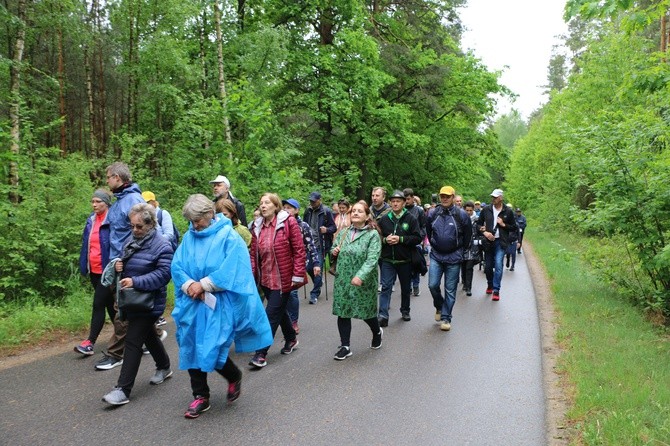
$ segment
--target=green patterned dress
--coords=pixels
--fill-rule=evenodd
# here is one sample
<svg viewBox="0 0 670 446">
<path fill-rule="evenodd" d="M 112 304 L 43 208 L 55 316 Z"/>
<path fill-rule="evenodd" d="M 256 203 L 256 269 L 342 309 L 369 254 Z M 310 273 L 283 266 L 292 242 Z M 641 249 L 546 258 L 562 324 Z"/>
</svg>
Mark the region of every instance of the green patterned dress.
<svg viewBox="0 0 670 446">
<path fill-rule="evenodd" d="M 343 318 L 369 319 L 377 316 L 378 306 L 378 261 L 381 250 L 381 239 L 377 231 L 366 226 L 361 229 L 357 229 L 352 226 L 338 234 L 333 247 L 340 247 L 337 263 L 337 273 L 334 284 L 333 314 Z M 351 284 L 352 278 L 358 276 L 363 282 L 362 286 L 358 287 Z"/>
</svg>

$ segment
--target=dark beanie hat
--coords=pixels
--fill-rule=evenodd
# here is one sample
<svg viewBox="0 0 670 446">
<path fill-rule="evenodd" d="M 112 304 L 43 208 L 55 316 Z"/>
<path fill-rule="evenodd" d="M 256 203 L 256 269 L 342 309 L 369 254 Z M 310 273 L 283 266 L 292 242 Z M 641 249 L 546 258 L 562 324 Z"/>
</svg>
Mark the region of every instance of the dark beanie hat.
<svg viewBox="0 0 670 446">
<path fill-rule="evenodd" d="M 93 196 L 99 199 L 105 203 L 109 208 L 111 205 L 111 194 L 105 190 L 103 189 L 99 189 L 94 192 Z"/>
</svg>

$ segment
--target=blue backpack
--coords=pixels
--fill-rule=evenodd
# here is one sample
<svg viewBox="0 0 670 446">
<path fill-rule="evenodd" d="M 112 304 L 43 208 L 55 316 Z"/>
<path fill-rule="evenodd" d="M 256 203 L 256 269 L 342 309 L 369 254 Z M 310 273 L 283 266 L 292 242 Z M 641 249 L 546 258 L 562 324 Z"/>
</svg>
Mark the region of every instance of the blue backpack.
<svg viewBox="0 0 670 446">
<path fill-rule="evenodd" d="M 175 226 L 174 221 L 172 221 L 172 225 L 174 236 L 172 240 L 171 239 L 171 244 L 174 252 L 177 248 L 179 243 L 180 237 L 180 233 L 177 227 Z M 160 209 L 157 214 L 157 218 L 159 225 L 163 226 L 162 225 L 163 215 L 163 211 L 164 210 Z"/>
</svg>

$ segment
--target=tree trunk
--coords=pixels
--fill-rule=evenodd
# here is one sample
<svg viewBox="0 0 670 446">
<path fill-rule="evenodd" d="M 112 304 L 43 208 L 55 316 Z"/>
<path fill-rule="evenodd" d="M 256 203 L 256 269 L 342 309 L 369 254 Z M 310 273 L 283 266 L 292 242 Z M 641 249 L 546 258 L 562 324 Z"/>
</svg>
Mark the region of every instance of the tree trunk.
<svg viewBox="0 0 670 446">
<path fill-rule="evenodd" d="M 221 22 L 220 11 L 218 3 L 218 0 L 214 0 L 214 9 L 216 33 L 217 39 L 218 65 L 219 77 L 219 87 L 223 110 L 224 115 L 223 120 L 226 141 L 229 146 L 229 158 L 232 162 L 233 157 L 232 150 L 232 140 L 227 108 L 227 99 L 225 83 L 225 75 L 223 61 L 223 56 Z"/>
<path fill-rule="evenodd" d="M 127 62 L 129 67 L 128 74 L 127 112 L 127 120 L 128 130 L 132 131 L 132 117 L 134 106 L 134 98 L 133 89 L 135 84 L 133 70 L 134 49 L 135 43 L 134 35 L 135 27 L 135 18 L 133 14 L 133 3 L 129 1 L 129 12 L 128 16 L 129 24 L 129 33 L 128 56 Z"/>
<path fill-rule="evenodd" d="M 61 156 L 65 156 L 67 151 L 66 130 L 66 115 L 65 96 L 64 73 L 63 37 L 62 28 L 60 25 L 57 31 L 58 53 L 58 71 L 59 93 L 59 113 L 61 121 L 60 124 L 60 148 Z"/>
<path fill-rule="evenodd" d="M 207 88 L 207 84 L 208 74 L 206 56 L 206 44 L 207 40 L 206 35 L 206 22 L 207 24 L 205 8 L 203 8 L 201 18 L 201 22 L 199 28 L 199 51 L 202 73 L 201 90 L 203 94 L 206 94 Z"/>
<path fill-rule="evenodd" d="M 94 35 L 95 49 L 97 54 L 98 66 L 98 91 L 99 115 L 97 120 L 98 124 L 98 131 L 96 134 L 96 140 L 99 141 L 97 155 L 102 158 L 107 145 L 107 136 L 106 103 L 107 95 L 105 81 L 105 76 L 103 52 L 103 47 L 101 37 L 103 30 L 100 4 L 99 0 L 94 0 L 92 6 L 94 10 Z"/>
<path fill-rule="evenodd" d="M 10 68 L 10 92 L 11 102 L 9 107 L 10 127 L 10 151 L 12 155 L 9 164 L 9 172 L 8 177 L 10 188 L 8 197 L 11 203 L 18 204 L 19 200 L 19 176 L 18 161 L 20 150 L 20 81 L 21 67 L 25 41 L 26 0 L 18 0 L 18 26 L 12 61 Z"/>
<path fill-rule="evenodd" d="M 663 53 L 666 51 L 667 45 L 667 14 L 665 14 L 661 17 L 660 26 L 660 32 L 661 36 L 660 43 L 660 52 Z M 662 59 L 665 61 L 665 58 Z"/>
<path fill-rule="evenodd" d="M 89 47 L 87 43 L 83 48 L 86 80 L 86 88 L 88 107 L 88 112 L 89 130 L 88 128 L 90 147 L 90 153 L 93 158 L 97 155 L 97 142 L 95 136 L 95 116 L 94 101 L 91 71 L 92 71 L 89 53 Z"/>
<path fill-rule="evenodd" d="M 245 8 L 246 0 L 238 0 L 237 3 L 237 15 L 238 27 L 239 31 L 243 31 L 244 29 L 245 13 Z"/>
</svg>

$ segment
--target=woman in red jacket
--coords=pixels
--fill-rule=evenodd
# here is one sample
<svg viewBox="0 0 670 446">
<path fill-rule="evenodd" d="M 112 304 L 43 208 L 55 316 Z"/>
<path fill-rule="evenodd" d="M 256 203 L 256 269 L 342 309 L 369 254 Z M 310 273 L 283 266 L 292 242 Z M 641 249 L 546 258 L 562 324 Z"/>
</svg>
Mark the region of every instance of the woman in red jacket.
<svg viewBox="0 0 670 446">
<path fill-rule="evenodd" d="M 252 269 L 256 282 L 260 285 L 267 300 L 266 311 L 273 337 L 279 325 L 285 338 L 285 345 L 281 350 L 281 354 L 290 354 L 298 344 L 297 338 L 286 309 L 291 290 L 305 285 L 305 265 L 306 255 L 301 232 L 297 220 L 283 209 L 279 197 L 273 193 L 266 193 L 261 197 L 259 207 L 261 214 L 254 222 L 252 226 L 251 261 Z M 270 345 L 263 349 L 257 351 L 248 365 L 260 368 L 267 366 L 266 358 Z"/>
</svg>

